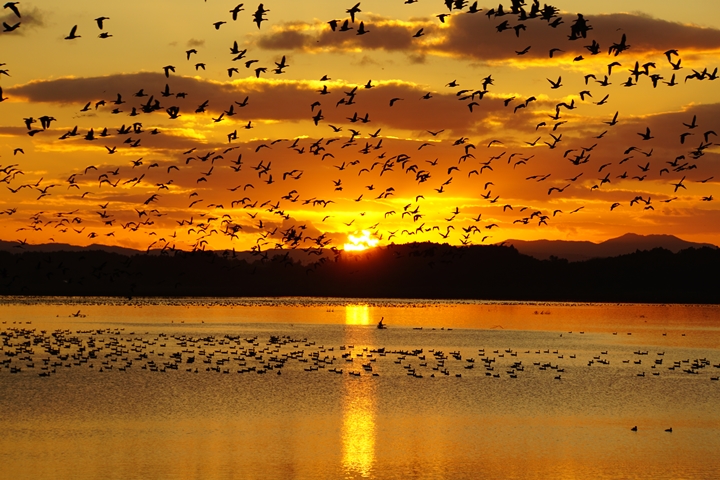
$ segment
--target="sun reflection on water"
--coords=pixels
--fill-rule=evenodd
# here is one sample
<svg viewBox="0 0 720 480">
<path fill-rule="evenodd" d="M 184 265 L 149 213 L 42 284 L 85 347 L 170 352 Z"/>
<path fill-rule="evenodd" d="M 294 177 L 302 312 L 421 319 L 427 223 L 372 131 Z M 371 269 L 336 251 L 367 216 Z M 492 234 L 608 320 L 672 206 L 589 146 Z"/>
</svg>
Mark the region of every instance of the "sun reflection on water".
<svg viewBox="0 0 720 480">
<path fill-rule="evenodd" d="M 346 312 L 346 316 L 345 325 L 371 325 L 370 316 L 370 307 L 367 305 L 348 305 L 345 308 Z"/>
<path fill-rule="evenodd" d="M 351 354 L 354 361 L 347 364 L 350 371 L 361 372 L 360 376 L 349 375 L 344 376 L 343 393 L 342 450 L 342 464 L 347 476 L 366 478 L 370 476 L 375 462 L 376 420 L 376 383 L 369 373 L 364 371 L 361 364 L 370 362 L 364 355 L 363 346 L 373 346 L 373 339 L 374 329 L 359 328 L 353 330 L 351 335 L 354 346 Z M 362 326 L 371 325 L 370 310 L 369 305 L 347 305 L 346 310 L 346 325 Z M 362 352 L 362 357 L 356 356 Z"/>
<path fill-rule="evenodd" d="M 347 473 L 366 477 L 370 475 L 375 461 L 375 412 L 376 408 L 373 388 L 370 383 L 364 382 L 362 378 L 346 377 L 342 435 L 343 449 L 342 458 L 344 468 Z"/>
</svg>

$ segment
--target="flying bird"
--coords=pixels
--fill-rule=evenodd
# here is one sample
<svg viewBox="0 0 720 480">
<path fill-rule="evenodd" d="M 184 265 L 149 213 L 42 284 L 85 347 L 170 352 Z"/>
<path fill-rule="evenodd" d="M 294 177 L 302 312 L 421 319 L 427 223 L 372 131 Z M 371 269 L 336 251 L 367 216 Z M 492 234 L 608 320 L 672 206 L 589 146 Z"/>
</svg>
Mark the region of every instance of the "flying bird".
<svg viewBox="0 0 720 480">
<path fill-rule="evenodd" d="M 104 29 L 104 21 L 111 19 L 108 17 L 102 16 L 94 19 L 97 24 L 99 29 L 102 30 Z"/>
<path fill-rule="evenodd" d="M 11 25 L 5 22 L 3 22 L 3 32 L 6 33 L 12 32 L 19 28 L 21 24 L 21 22 Z"/>
<path fill-rule="evenodd" d="M 242 8 L 244 4 L 241 3 L 234 7 L 230 12 L 232 15 L 233 22 L 237 20 L 238 13 L 241 11 L 244 11 L 244 9 Z"/>
<path fill-rule="evenodd" d="M 4 9 L 9 9 L 14 13 L 16 17 L 21 18 L 21 15 L 17 6 L 20 2 L 8 2 L 3 5 Z"/>
<path fill-rule="evenodd" d="M 65 37 L 66 40 L 71 40 L 82 37 L 80 35 L 76 35 L 77 29 L 77 25 L 76 25 L 74 26 L 73 26 L 68 36 Z"/>
<path fill-rule="evenodd" d="M 360 2 L 359 2 L 349 9 L 346 10 L 346 13 L 350 14 L 351 20 L 353 24 L 355 21 L 355 16 L 356 14 L 361 12 L 360 6 Z"/>
</svg>

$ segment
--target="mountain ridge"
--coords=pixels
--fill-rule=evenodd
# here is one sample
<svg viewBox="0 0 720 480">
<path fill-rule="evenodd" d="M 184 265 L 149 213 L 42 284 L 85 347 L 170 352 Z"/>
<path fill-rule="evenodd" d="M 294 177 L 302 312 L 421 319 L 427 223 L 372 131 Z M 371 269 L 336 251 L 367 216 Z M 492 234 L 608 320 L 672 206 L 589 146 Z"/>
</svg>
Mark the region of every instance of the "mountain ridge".
<svg viewBox="0 0 720 480">
<path fill-rule="evenodd" d="M 685 241 L 676 236 L 668 234 L 655 234 L 643 235 L 632 233 L 628 233 L 596 243 L 590 241 L 556 240 L 526 240 L 510 239 L 498 244 L 500 245 L 513 246 L 521 253 L 540 260 L 547 260 L 555 257 L 573 262 L 588 260 L 595 258 L 607 258 L 660 248 L 676 253 L 687 248 L 720 248 L 714 244 Z M 16 242 L 0 240 L 0 251 L 15 253 L 26 251 L 33 252 L 54 252 L 101 251 L 129 256 L 141 254 L 160 254 L 162 249 L 141 250 L 111 245 L 95 244 L 80 246 L 62 243 L 26 244 Z M 304 250 L 280 249 L 270 249 L 265 251 L 268 257 L 288 254 L 293 261 L 299 261 L 304 264 L 317 260 L 318 256 L 309 257 Z M 249 251 L 232 252 L 233 257 L 251 262 L 258 257 L 258 253 Z M 215 253 L 222 254 L 226 250 L 216 250 Z"/>
<path fill-rule="evenodd" d="M 717 245 L 685 241 L 676 236 L 667 234 L 659 234 L 643 235 L 632 233 L 628 233 L 597 243 L 586 241 L 558 240 L 538 240 L 528 241 L 512 239 L 506 241 L 502 244 L 515 247 L 521 253 L 542 260 L 547 260 L 553 257 L 564 259 L 574 262 L 588 260 L 595 258 L 608 258 L 633 253 L 637 251 L 645 251 L 662 248 L 675 253 L 688 248 L 701 248 L 705 247 L 717 249 Z"/>
</svg>

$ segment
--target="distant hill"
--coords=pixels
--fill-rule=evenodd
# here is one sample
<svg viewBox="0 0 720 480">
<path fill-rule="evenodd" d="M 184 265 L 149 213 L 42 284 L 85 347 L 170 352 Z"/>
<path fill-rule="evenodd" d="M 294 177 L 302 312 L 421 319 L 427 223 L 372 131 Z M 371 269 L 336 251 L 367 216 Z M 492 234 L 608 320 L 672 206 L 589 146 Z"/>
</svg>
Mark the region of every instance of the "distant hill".
<svg viewBox="0 0 720 480">
<path fill-rule="evenodd" d="M 0 251 L 4 251 L 12 253 L 31 252 L 59 252 L 64 251 L 69 252 L 92 251 L 101 251 L 105 252 L 131 256 L 144 252 L 128 248 L 97 244 L 93 244 L 86 247 L 59 243 L 35 244 L 21 244 L 18 242 L 0 241 Z"/>
<path fill-rule="evenodd" d="M 541 260 L 546 260 L 555 257 L 573 262 L 599 258 L 607 258 L 660 248 L 676 253 L 687 248 L 719 248 L 713 244 L 689 242 L 672 235 L 641 235 L 629 233 L 619 237 L 610 239 L 600 243 L 585 241 L 543 240 L 528 241 L 520 240 L 507 240 L 501 245 L 512 246 L 520 253 Z M 93 244 L 85 247 L 67 244 L 53 243 L 32 245 L 0 240 L 0 250 L 12 253 L 33 252 L 68 252 L 99 251 L 130 256 L 149 253 L 146 251 L 116 246 Z M 330 249 L 320 254 L 317 250 L 311 254 L 301 249 L 290 250 L 278 249 L 264 250 L 261 257 L 257 252 L 241 251 L 236 252 L 214 251 L 219 255 L 230 255 L 234 259 L 241 260 L 252 263 L 262 258 L 271 259 L 277 256 L 306 265 L 316 262 L 321 258 L 330 258 L 334 255 Z M 163 251 L 155 249 L 148 252 L 153 255 L 159 255 Z"/>
<path fill-rule="evenodd" d="M 638 251 L 646 251 L 658 248 L 662 248 L 675 253 L 688 248 L 700 248 L 704 247 L 719 248 L 713 244 L 688 242 L 672 235 L 641 235 L 629 233 L 619 237 L 610 239 L 600 243 L 585 241 L 541 240 L 534 241 L 508 240 L 503 244 L 513 246 L 521 253 L 542 260 L 549 259 L 553 256 L 571 261 L 582 261 L 594 258 L 606 258 L 629 254 Z"/>
<path fill-rule="evenodd" d="M 21 244 L 17 242 L 0 241 L 0 251 L 12 253 L 35 252 L 45 253 L 58 252 L 77 252 L 98 251 L 118 254 L 126 256 L 142 255 L 149 253 L 144 250 L 137 250 L 123 247 L 98 244 L 93 244 L 86 247 L 60 243 L 34 244 Z M 321 253 L 316 250 L 310 255 L 306 250 L 298 249 L 294 250 L 276 249 L 264 250 L 260 256 L 256 252 L 244 251 L 234 252 L 228 251 L 227 255 L 236 259 L 252 263 L 262 258 L 271 259 L 277 256 L 286 256 L 290 260 L 306 265 L 314 262 L 323 257 L 329 258 L 332 254 L 330 250 Z M 161 255 L 162 249 L 154 249 L 149 251 L 150 255 Z M 224 250 L 214 252 L 219 255 L 224 255 Z"/>
</svg>

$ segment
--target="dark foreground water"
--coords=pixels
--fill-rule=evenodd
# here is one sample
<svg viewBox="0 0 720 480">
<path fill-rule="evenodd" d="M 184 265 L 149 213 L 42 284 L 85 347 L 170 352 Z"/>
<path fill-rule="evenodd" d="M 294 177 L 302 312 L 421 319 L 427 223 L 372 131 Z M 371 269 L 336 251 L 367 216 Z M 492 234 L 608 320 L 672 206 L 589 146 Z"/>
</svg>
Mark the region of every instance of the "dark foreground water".
<svg viewBox="0 0 720 480">
<path fill-rule="evenodd" d="M 720 479 L 720 308 L 707 306 L 589 305 L 459 302 L 422 302 L 303 299 L 213 300 L 144 300 L 128 303 L 107 299 L 66 300 L 5 298 L 0 301 L 0 477 L 10 479 L 150 479 L 535 478 L 583 478 Z M 390 328 L 374 328 L 382 316 Z"/>
</svg>

